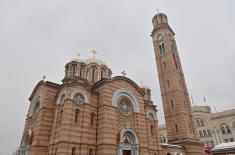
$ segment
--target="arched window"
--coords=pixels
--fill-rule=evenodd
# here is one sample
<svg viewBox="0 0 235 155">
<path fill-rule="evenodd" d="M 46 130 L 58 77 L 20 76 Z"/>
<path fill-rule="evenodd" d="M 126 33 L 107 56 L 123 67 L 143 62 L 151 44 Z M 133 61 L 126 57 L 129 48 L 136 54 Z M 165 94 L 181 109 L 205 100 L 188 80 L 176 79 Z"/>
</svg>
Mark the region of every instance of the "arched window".
<svg viewBox="0 0 235 155">
<path fill-rule="evenodd" d="M 75 155 L 76 153 L 76 148 L 74 146 L 72 149 L 72 155 Z"/>
<path fill-rule="evenodd" d="M 84 103 L 85 98 L 84 97 L 81 93 L 76 93 L 74 96 L 74 101 L 79 104 Z"/>
<path fill-rule="evenodd" d="M 230 127 L 225 123 L 224 123 L 220 125 L 220 127 L 222 134 L 230 134 L 231 132 Z"/>
<path fill-rule="evenodd" d="M 85 68 L 82 64 L 80 67 L 80 77 L 85 78 Z"/>
<path fill-rule="evenodd" d="M 33 111 L 32 113 L 35 114 L 39 111 L 40 103 L 40 102 L 41 101 L 37 100 L 34 106 Z"/>
<path fill-rule="evenodd" d="M 92 72 L 92 82 L 96 81 L 95 80 L 95 69 L 93 67 Z"/>
<path fill-rule="evenodd" d="M 98 69 L 96 66 L 92 66 L 91 69 L 91 82 L 96 82 L 97 81 L 97 77 Z"/>
<path fill-rule="evenodd" d="M 226 126 L 226 129 L 227 133 L 231 133 L 230 127 L 228 126 Z"/>
<path fill-rule="evenodd" d="M 60 99 L 60 103 L 63 104 L 65 100 L 65 94 L 62 94 Z"/>
<path fill-rule="evenodd" d="M 199 131 L 199 136 L 202 137 L 203 137 L 203 135 L 202 131 Z"/>
<path fill-rule="evenodd" d="M 104 68 L 101 68 L 101 79 L 106 77 L 106 72 Z"/>
<path fill-rule="evenodd" d="M 69 66 L 66 66 L 65 71 L 65 76 L 68 77 L 69 75 Z"/>
<path fill-rule="evenodd" d="M 209 129 L 207 129 L 207 134 L 210 138 L 211 136 L 211 130 Z"/>
<path fill-rule="evenodd" d="M 200 125 L 200 121 L 198 120 L 196 120 L 196 123 L 199 128 Z"/>
<path fill-rule="evenodd" d="M 78 109 L 76 109 L 75 114 L 75 123 L 79 122 L 79 120 L 80 110 Z"/>
<path fill-rule="evenodd" d="M 160 43 L 162 44 L 159 44 L 160 56 L 163 56 L 165 54 L 165 50 L 164 43 Z"/>
<path fill-rule="evenodd" d="M 201 126 L 204 126 L 204 121 L 202 120 L 200 120 L 201 124 Z"/>
<path fill-rule="evenodd" d="M 76 74 L 76 64 L 72 64 L 71 69 L 72 75 L 75 76 Z"/>
<path fill-rule="evenodd" d="M 38 112 L 40 108 L 41 97 L 39 97 L 41 96 L 37 97 L 34 103 L 32 103 L 32 107 L 29 114 L 31 115 L 29 116 L 33 116 L 35 118 L 36 117 Z"/>
<path fill-rule="evenodd" d="M 203 133 L 204 137 L 207 137 L 207 133 L 206 130 L 203 130 Z"/>
</svg>

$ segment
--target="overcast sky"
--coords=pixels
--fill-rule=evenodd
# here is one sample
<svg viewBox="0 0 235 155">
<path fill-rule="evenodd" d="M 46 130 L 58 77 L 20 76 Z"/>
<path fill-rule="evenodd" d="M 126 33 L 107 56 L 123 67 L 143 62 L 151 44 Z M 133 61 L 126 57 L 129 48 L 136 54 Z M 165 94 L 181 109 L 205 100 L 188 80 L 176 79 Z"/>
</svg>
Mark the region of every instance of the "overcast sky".
<svg viewBox="0 0 235 155">
<path fill-rule="evenodd" d="M 146 1 L 142 0 L 88 0 L 84 1 L 78 0 L 0 0 L 0 70 L 1 74 L 0 79 L 1 82 L 0 91 L 1 100 L 0 105 L 0 154 L 5 155 L 10 154 L 19 146 L 22 133 L 29 104 L 28 99 L 34 87 L 44 74 L 47 76 L 47 80 L 60 84 L 64 76 L 64 67 L 66 63 L 80 53 L 83 59 L 90 57 L 90 51 L 95 48 L 98 53 L 97 58 L 101 59 L 107 63 L 115 75 L 119 75 L 123 69 L 127 72 L 127 76 L 139 84 L 141 80 L 152 89 L 152 98 L 154 102 L 158 107 L 158 117 L 161 125 L 164 122 L 158 81 L 151 38 L 152 25 L 151 21 L 158 8 L 168 15 L 169 24 L 176 33 L 176 39 L 190 96 L 193 96 L 195 104 L 200 105 L 205 105 L 202 97 L 206 95 L 207 105 L 214 107 L 219 111 L 227 109 L 235 108 L 235 95 L 234 91 L 235 81 L 235 44 L 234 40 L 235 32 L 235 1 L 231 0 L 216 1 L 214 0 L 198 0 L 193 2 L 188 0 L 180 0 L 176 1 L 168 0 L 150 0 Z"/>
</svg>

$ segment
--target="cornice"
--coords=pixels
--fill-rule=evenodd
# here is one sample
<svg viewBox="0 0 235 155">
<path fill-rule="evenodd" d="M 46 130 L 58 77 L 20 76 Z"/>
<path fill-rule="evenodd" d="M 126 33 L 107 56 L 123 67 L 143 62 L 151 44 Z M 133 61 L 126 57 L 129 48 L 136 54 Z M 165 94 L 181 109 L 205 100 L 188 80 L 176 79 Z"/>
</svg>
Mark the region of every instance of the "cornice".
<svg viewBox="0 0 235 155">
<path fill-rule="evenodd" d="M 39 88 L 39 87 L 43 85 L 44 86 L 55 89 L 57 89 L 61 86 L 60 85 L 49 81 L 45 81 L 41 80 L 42 81 L 39 81 L 33 90 L 33 91 L 29 98 L 29 101 L 32 101 L 34 95 Z"/>
<path fill-rule="evenodd" d="M 144 93 L 141 89 L 135 82 L 128 78 L 123 76 L 116 76 L 114 77 L 109 79 L 105 78 L 97 82 L 92 85 L 92 90 L 93 90 L 101 86 L 101 85 L 105 85 L 104 84 L 113 82 L 119 80 L 125 81 L 129 83 L 136 88 L 137 91 L 142 95 L 144 95 Z"/>
</svg>

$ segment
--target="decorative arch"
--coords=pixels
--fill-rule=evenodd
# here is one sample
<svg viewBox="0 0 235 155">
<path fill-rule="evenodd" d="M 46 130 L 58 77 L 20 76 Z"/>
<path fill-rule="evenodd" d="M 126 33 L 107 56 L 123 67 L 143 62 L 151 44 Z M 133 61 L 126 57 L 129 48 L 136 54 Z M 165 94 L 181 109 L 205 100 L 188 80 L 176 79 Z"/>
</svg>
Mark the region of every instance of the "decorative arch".
<svg viewBox="0 0 235 155">
<path fill-rule="evenodd" d="M 225 124 L 229 126 L 230 126 L 231 123 L 227 121 L 223 120 L 222 120 L 220 121 L 216 124 L 217 129 L 218 128 L 222 127 L 220 126 L 224 124 Z"/>
<path fill-rule="evenodd" d="M 128 151 L 131 155 L 139 155 L 139 142 L 138 137 L 134 131 L 130 128 L 123 128 L 125 129 L 121 130 L 120 135 L 120 142 L 118 148 L 118 155 L 123 155 L 123 153 L 125 154 L 124 152 Z"/>
<path fill-rule="evenodd" d="M 33 102 L 31 105 L 29 112 L 29 116 L 32 116 L 36 110 L 38 110 L 41 106 L 42 101 L 42 97 L 40 96 L 38 96 Z"/>
<path fill-rule="evenodd" d="M 138 112 L 139 114 L 140 110 L 139 104 L 135 96 L 130 92 L 124 89 L 119 89 L 115 91 L 112 98 L 112 105 L 116 107 L 117 107 L 118 99 L 123 96 L 127 97 L 131 102 L 132 103 L 134 108 L 134 112 Z"/>
<path fill-rule="evenodd" d="M 57 98 L 57 104 L 62 104 L 60 105 L 64 104 L 65 99 L 67 98 L 66 93 L 66 91 L 62 91 L 62 93 L 61 91 Z"/>
<path fill-rule="evenodd" d="M 86 92 L 82 90 L 75 90 L 77 91 L 73 91 L 71 94 L 70 98 L 73 99 L 76 94 L 80 94 L 83 95 L 84 99 L 85 104 L 86 103 L 90 103 L 88 101 L 88 97 Z"/>
<path fill-rule="evenodd" d="M 124 142 L 125 139 L 122 139 L 126 137 L 124 136 L 130 136 L 130 138 L 132 142 L 131 144 L 139 144 L 138 136 L 136 134 L 131 128 L 127 128 L 123 129 L 120 133 L 120 138 L 121 142 Z"/>
<path fill-rule="evenodd" d="M 148 111 L 147 114 L 147 118 L 150 118 L 151 116 L 152 115 L 155 121 L 156 120 L 157 120 L 156 114 L 151 111 Z"/>
</svg>

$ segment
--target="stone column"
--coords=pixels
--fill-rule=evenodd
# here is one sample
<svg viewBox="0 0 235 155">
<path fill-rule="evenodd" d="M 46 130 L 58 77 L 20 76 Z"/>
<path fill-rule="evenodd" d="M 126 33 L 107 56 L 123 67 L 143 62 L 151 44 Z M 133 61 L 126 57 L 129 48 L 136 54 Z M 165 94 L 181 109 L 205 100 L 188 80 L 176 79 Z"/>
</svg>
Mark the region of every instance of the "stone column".
<svg viewBox="0 0 235 155">
<path fill-rule="evenodd" d="M 212 137 L 214 141 L 215 145 L 219 144 L 218 139 L 216 133 L 217 132 L 213 129 L 210 131 L 212 131 L 211 134 L 212 132 Z"/>
<path fill-rule="evenodd" d="M 224 142 L 222 134 L 221 135 L 221 130 L 219 129 L 217 129 L 218 136 L 220 140 L 220 143 L 223 143 Z"/>
<path fill-rule="evenodd" d="M 235 141 L 235 129 L 232 125 L 232 127 L 230 127 L 231 132 L 233 136 L 233 141 Z"/>
</svg>

